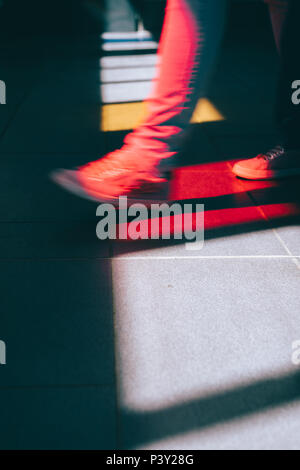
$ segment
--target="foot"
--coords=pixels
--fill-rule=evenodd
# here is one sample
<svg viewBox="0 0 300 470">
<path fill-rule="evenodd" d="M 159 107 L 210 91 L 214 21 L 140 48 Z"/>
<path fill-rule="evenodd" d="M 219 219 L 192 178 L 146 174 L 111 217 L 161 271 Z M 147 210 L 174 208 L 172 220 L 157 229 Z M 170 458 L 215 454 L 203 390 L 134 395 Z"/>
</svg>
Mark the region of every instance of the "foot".
<svg viewBox="0 0 300 470">
<path fill-rule="evenodd" d="M 237 176 L 245 179 L 256 180 L 278 179 L 293 176 L 300 175 L 300 150 L 285 150 L 282 146 L 278 146 L 264 154 L 260 154 L 256 157 L 248 160 L 241 161 L 234 165 L 233 169 L 233 173 Z"/>
<path fill-rule="evenodd" d="M 91 162 L 75 170 L 56 170 L 50 176 L 52 180 L 67 190 L 81 197 L 99 202 L 109 202 L 118 206 L 119 201 L 119 197 L 126 196 L 129 202 L 153 203 L 166 201 L 168 197 L 169 181 L 159 173 L 153 159 L 137 158 L 136 151 L 129 150 L 123 148 L 107 155 L 99 160 Z"/>
</svg>

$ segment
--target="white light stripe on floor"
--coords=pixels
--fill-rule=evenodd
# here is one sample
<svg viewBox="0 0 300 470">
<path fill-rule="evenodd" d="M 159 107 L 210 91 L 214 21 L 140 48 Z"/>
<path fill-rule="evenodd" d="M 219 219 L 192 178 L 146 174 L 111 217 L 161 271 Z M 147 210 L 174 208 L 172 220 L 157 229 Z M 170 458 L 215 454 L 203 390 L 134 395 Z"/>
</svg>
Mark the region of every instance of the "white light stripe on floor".
<svg viewBox="0 0 300 470">
<path fill-rule="evenodd" d="M 121 83 L 105 84 L 101 86 L 101 93 L 102 103 L 106 104 L 113 103 L 121 103 L 137 101 L 143 101 L 149 94 L 151 90 L 151 81 L 142 81 L 144 82 Z"/>
<path fill-rule="evenodd" d="M 154 78 L 155 74 L 155 66 L 149 67 L 131 68 L 119 68 L 107 69 L 101 70 L 100 75 L 100 81 L 103 83 L 111 83 L 130 82 L 134 82 L 138 80 L 150 81 Z"/>
<path fill-rule="evenodd" d="M 152 66 L 157 64 L 158 58 L 157 54 L 143 54 L 139 55 L 135 55 L 117 56 L 104 57 L 100 59 L 100 67 L 103 69 L 121 68 L 122 67 L 126 68 L 131 67 L 135 67 Z"/>
<path fill-rule="evenodd" d="M 136 31 L 132 32 L 106 32 L 101 35 L 102 39 L 105 40 L 115 40 L 134 39 L 138 40 L 147 39 L 152 39 L 152 34 L 148 31 Z"/>
<path fill-rule="evenodd" d="M 135 42 L 121 42 L 105 43 L 102 45 L 102 49 L 109 52 L 112 51 L 137 50 L 150 50 L 157 49 L 158 47 L 158 43 L 154 41 L 145 41 L 137 42 L 139 41 Z"/>
</svg>

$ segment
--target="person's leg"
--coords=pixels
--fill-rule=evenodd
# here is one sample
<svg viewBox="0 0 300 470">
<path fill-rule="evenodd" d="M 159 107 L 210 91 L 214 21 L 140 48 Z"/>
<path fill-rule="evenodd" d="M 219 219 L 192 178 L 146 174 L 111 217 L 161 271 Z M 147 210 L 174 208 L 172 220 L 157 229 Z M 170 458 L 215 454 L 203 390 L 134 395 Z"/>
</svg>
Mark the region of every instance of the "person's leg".
<svg viewBox="0 0 300 470">
<path fill-rule="evenodd" d="M 126 137 L 123 148 L 81 168 L 76 172 L 59 172 L 54 175 L 54 179 L 68 189 L 75 191 L 75 186 L 81 185 L 79 190 L 98 200 L 115 198 L 121 195 L 130 195 L 132 188 L 141 192 L 145 182 L 149 185 L 161 182 L 164 170 L 174 166 L 174 158 L 181 148 L 186 129 L 198 100 L 203 93 L 222 37 L 227 0 L 168 0 L 163 31 L 159 49 L 159 62 L 156 78 L 153 83 L 153 91 L 147 102 L 148 114 L 141 126 Z"/>
<path fill-rule="evenodd" d="M 159 51 L 159 64 L 156 78 L 153 83 L 153 91 L 147 102 L 148 114 L 143 124 L 125 139 L 125 143 L 132 145 L 139 149 L 159 150 L 161 153 L 160 158 L 167 158 L 167 164 L 171 163 L 169 159 L 169 152 L 176 153 L 180 150 L 188 126 L 197 102 L 204 92 L 213 65 L 223 32 L 225 15 L 226 0 L 169 0 L 166 11 L 166 16 Z"/>
<path fill-rule="evenodd" d="M 299 26 L 300 10 L 300 0 L 282 0 L 278 2 L 270 0 L 269 6 L 276 43 L 278 47 L 280 56 L 280 73 L 277 102 L 276 117 L 282 132 L 283 146 L 287 149 L 300 149 L 300 106 L 293 104 L 292 97 L 293 90 L 292 85 L 295 80 L 300 80 L 300 54 L 299 50 L 300 42 Z"/>
<path fill-rule="evenodd" d="M 298 24 L 298 20 L 300 13 L 300 0 L 265 0 L 268 5 L 276 44 L 279 52 L 280 60 L 280 72 L 276 106 L 276 119 L 282 136 L 281 143 L 272 149 L 254 158 L 237 163 L 232 170 L 237 176 L 248 179 L 275 179 L 300 174 L 300 105 L 293 104 L 292 98 L 293 90 L 292 85 L 295 80 L 300 80 L 299 39 Z"/>
</svg>

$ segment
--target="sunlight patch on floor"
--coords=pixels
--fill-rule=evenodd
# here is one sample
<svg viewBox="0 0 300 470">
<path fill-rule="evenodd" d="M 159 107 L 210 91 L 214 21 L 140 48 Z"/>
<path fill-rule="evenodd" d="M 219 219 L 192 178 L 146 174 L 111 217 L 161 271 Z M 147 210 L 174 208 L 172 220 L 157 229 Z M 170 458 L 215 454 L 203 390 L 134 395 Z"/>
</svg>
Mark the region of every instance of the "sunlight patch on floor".
<svg viewBox="0 0 300 470">
<path fill-rule="evenodd" d="M 132 129 L 137 126 L 142 119 L 146 112 L 146 105 L 142 102 L 135 102 L 131 103 L 109 104 L 102 107 L 101 126 L 100 130 L 105 132 L 114 131 L 128 130 Z"/>
<path fill-rule="evenodd" d="M 221 121 L 225 120 L 225 118 L 215 106 L 211 101 L 205 98 L 203 98 L 199 100 L 199 101 L 191 121 L 193 123 L 201 123 L 206 122 Z"/>
<path fill-rule="evenodd" d="M 146 104 L 143 102 L 133 102 L 129 103 L 109 104 L 102 106 L 100 130 L 106 132 L 128 130 L 135 128 L 142 120 L 146 113 Z M 200 123 L 226 120 L 225 118 L 215 106 L 212 102 L 205 98 L 198 101 L 191 123 Z"/>
</svg>

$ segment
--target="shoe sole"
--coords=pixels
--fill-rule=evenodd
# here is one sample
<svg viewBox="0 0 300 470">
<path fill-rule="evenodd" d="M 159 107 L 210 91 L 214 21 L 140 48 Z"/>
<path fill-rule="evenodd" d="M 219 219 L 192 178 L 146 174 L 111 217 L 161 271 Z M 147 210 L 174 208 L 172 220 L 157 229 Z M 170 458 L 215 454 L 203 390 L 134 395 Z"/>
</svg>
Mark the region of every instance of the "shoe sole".
<svg viewBox="0 0 300 470">
<path fill-rule="evenodd" d="M 94 202 L 101 203 L 109 203 L 115 206 L 119 206 L 120 201 L 119 197 L 117 198 L 107 195 L 100 193 L 90 193 L 84 190 L 84 189 L 76 177 L 76 171 L 63 171 L 58 171 L 52 172 L 49 176 L 52 181 L 64 189 L 73 194 L 80 197 Z M 147 206 L 154 204 L 164 203 L 168 201 L 167 197 L 155 198 L 150 199 L 145 197 L 134 198 L 127 196 L 128 203 L 132 204 L 137 203 L 141 203 Z"/>
<path fill-rule="evenodd" d="M 237 176 L 244 179 L 253 180 L 265 180 L 280 179 L 295 176 L 300 176 L 300 169 L 278 170 L 277 171 L 271 170 L 260 171 L 258 170 L 250 170 L 236 164 L 233 168 L 233 173 Z"/>
</svg>

